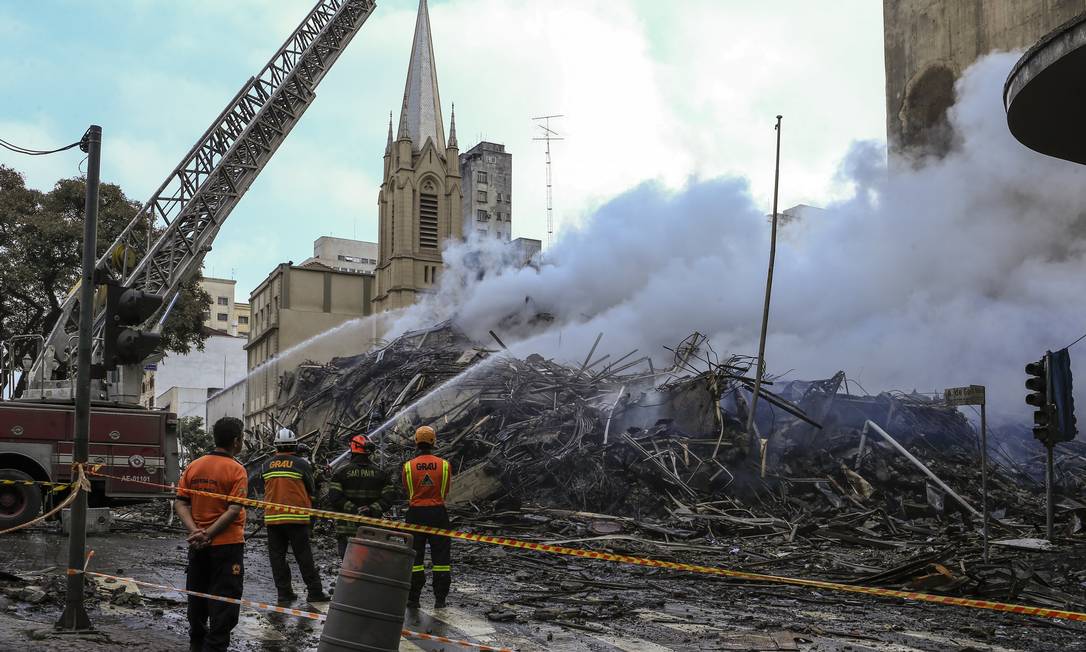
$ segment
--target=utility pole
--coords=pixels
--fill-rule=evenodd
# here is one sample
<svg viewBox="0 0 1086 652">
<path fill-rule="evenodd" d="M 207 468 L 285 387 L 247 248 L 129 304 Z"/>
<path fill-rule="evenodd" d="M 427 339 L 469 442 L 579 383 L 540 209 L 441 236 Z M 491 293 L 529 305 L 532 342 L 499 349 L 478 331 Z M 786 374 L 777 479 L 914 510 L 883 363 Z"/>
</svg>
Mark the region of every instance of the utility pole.
<svg viewBox="0 0 1086 652">
<path fill-rule="evenodd" d="M 91 125 L 84 137 L 81 149 L 89 155 L 86 183 L 85 216 L 80 301 L 73 462 L 73 474 L 76 466 L 87 463 L 89 454 L 90 386 L 95 281 L 94 276 L 96 260 L 96 231 L 99 196 L 101 143 L 102 129 L 97 125 Z M 66 606 L 56 629 L 69 632 L 77 632 L 92 629 L 85 609 L 83 592 L 85 577 L 82 573 L 68 574 Z M 80 569 L 84 566 L 87 510 L 87 493 L 75 486 L 79 493 L 71 508 L 68 569 Z"/>
<path fill-rule="evenodd" d="M 755 382 L 747 424 L 748 435 L 753 443 L 755 416 L 765 368 L 764 360 L 775 260 L 776 245 L 778 225 L 778 199 L 780 158 L 781 124 L 782 116 L 777 114 L 775 127 L 776 135 L 776 154 L 771 235 L 767 278 L 761 327 Z"/>
<path fill-rule="evenodd" d="M 546 200 L 547 222 L 547 245 L 549 249 L 553 243 L 554 222 L 553 217 L 552 186 L 552 173 L 551 140 L 564 140 L 557 132 L 550 129 L 550 119 L 564 117 L 561 113 L 544 116 L 534 117 L 532 120 L 545 122 L 538 124 L 544 135 L 533 139 L 534 141 L 546 141 Z"/>
</svg>

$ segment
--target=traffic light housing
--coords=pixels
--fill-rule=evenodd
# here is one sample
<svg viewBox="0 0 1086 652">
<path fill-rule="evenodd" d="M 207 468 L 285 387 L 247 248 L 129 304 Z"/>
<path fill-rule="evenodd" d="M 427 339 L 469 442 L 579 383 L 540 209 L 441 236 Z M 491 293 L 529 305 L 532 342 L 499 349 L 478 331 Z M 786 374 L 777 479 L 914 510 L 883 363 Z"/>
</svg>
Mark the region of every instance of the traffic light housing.
<svg viewBox="0 0 1086 652">
<path fill-rule="evenodd" d="M 1026 403 L 1037 408 L 1033 413 L 1034 421 L 1033 431 L 1035 438 L 1047 444 L 1050 440 L 1053 417 L 1049 397 L 1049 381 L 1048 377 L 1049 359 L 1049 354 L 1047 353 L 1041 360 L 1027 364 L 1025 368 L 1027 376 L 1025 386 L 1030 392 L 1025 399 Z"/>
<path fill-rule="evenodd" d="M 1048 354 L 1048 393 L 1054 416 L 1052 431 L 1052 442 L 1065 442 L 1074 440 L 1077 434 L 1077 427 L 1074 410 L 1071 366 L 1068 349 L 1067 348 Z"/>
<path fill-rule="evenodd" d="M 162 296 L 113 284 L 106 284 L 106 309 L 103 336 L 103 369 L 112 371 L 119 365 L 140 363 L 160 347 L 161 338 L 159 334 L 141 330 L 136 328 L 156 312 L 163 302 Z"/>
<path fill-rule="evenodd" d="M 1034 436 L 1048 446 L 1072 440 L 1077 436 L 1077 426 L 1074 414 L 1072 379 L 1069 353 L 1066 348 L 1056 352 L 1047 352 L 1041 360 L 1026 365 L 1027 380 L 1024 386 L 1032 392 L 1026 395 L 1026 403 L 1037 408 L 1034 414 Z"/>
</svg>

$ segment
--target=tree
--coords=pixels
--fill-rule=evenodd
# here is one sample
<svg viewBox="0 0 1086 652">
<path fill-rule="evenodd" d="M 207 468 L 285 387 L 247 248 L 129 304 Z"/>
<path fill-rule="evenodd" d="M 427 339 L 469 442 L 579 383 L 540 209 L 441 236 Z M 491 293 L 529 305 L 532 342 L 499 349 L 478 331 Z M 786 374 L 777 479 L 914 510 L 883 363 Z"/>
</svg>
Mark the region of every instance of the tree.
<svg viewBox="0 0 1086 652">
<path fill-rule="evenodd" d="M 183 468 L 200 456 L 210 451 L 214 448 L 213 436 L 204 429 L 204 420 L 199 417 L 183 417 L 178 420 L 178 436 L 181 452 L 179 465 Z"/>
<path fill-rule="evenodd" d="M 26 187 L 23 175 L 14 169 L 0 165 L 0 340 L 7 340 L 16 335 L 48 333 L 60 315 L 61 304 L 80 277 L 86 178 L 61 179 L 46 193 Z M 207 336 L 203 328 L 203 316 L 212 298 L 200 287 L 198 274 L 183 285 L 180 295 L 163 328 L 164 350 L 186 354 L 194 347 L 201 351 Z M 141 205 L 126 197 L 121 188 L 115 184 L 103 183 L 100 187 L 100 202 L 98 220 L 97 255 L 101 256 L 137 213 Z"/>
</svg>

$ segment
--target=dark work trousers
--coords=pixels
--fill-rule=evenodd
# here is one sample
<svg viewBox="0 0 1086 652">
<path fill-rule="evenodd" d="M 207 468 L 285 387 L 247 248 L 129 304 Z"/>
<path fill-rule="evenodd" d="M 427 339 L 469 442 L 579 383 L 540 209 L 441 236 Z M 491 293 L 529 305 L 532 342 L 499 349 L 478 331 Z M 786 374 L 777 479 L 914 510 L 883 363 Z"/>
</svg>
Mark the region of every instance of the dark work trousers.
<svg viewBox="0 0 1086 652">
<path fill-rule="evenodd" d="M 433 575 L 433 588 L 436 599 L 443 599 L 447 597 L 451 583 L 450 549 L 451 541 L 449 537 L 412 532 L 415 556 L 409 600 L 417 601 L 425 584 L 424 560 L 427 543 L 429 542 Z M 404 521 L 410 524 L 416 524 L 448 529 L 449 523 L 447 512 L 445 506 L 409 507 Z"/>
<path fill-rule="evenodd" d="M 244 544 L 238 543 L 212 546 L 189 550 L 186 586 L 188 590 L 226 597 L 241 598 L 243 591 L 244 567 Z M 237 625 L 241 606 L 189 595 L 188 600 L 188 618 L 190 625 L 190 650 L 202 652 L 220 652 L 228 649 L 232 629 Z"/>
<path fill-rule="evenodd" d="M 267 542 L 273 579 L 280 599 L 285 599 L 293 594 L 290 569 L 286 557 L 288 547 L 292 550 L 299 567 L 304 582 L 309 592 L 314 594 L 322 592 L 321 580 L 314 564 L 310 541 L 310 525 L 301 523 L 267 525 L 268 538 Z"/>
<path fill-rule="evenodd" d="M 339 558 L 342 560 L 345 554 L 345 552 L 348 546 L 351 535 L 342 534 L 337 536 L 337 545 L 339 554 Z"/>
</svg>

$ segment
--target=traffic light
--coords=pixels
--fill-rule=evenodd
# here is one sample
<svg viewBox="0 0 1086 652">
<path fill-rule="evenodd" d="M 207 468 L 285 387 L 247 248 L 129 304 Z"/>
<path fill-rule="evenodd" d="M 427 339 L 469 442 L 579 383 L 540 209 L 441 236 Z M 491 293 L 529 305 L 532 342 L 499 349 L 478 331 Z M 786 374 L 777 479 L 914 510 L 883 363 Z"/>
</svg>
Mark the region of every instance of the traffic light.
<svg viewBox="0 0 1086 652">
<path fill-rule="evenodd" d="M 1074 414 L 1074 408 L 1072 388 L 1072 377 L 1069 353 L 1066 348 L 1059 351 L 1048 354 L 1048 393 L 1055 417 L 1052 426 L 1052 439 L 1053 443 L 1072 441 L 1077 436 L 1077 426 Z"/>
<path fill-rule="evenodd" d="M 1047 352 L 1041 360 L 1027 364 L 1025 368 L 1028 377 L 1024 385 L 1030 392 L 1025 399 L 1026 403 L 1037 408 L 1034 412 L 1034 424 L 1033 431 L 1035 438 L 1047 444 L 1051 438 L 1051 430 L 1054 421 L 1049 396 L 1049 384 L 1048 373 L 1050 356 Z"/>
<path fill-rule="evenodd" d="M 163 302 L 163 297 L 142 291 L 111 284 L 106 284 L 106 311 L 103 338 L 103 366 L 105 370 L 113 370 L 119 365 L 140 363 L 159 347 L 161 339 L 160 334 L 135 329 L 157 311 Z"/>
</svg>

